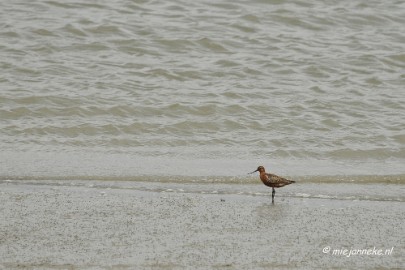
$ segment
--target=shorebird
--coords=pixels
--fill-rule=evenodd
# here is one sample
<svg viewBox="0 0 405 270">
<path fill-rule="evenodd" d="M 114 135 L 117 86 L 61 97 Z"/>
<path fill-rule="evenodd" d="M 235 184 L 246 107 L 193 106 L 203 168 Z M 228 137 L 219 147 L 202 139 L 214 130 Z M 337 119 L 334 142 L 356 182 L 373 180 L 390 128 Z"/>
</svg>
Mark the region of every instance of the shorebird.
<svg viewBox="0 0 405 270">
<path fill-rule="evenodd" d="M 272 187 L 272 203 L 274 203 L 275 189 L 276 188 L 282 187 L 288 185 L 292 183 L 295 183 L 295 181 L 286 179 L 282 177 L 278 176 L 274 174 L 270 174 L 265 172 L 265 168 L 263 166 L 259 166 L 256 170 L 250 173 L 251 174 L 257 171 L 260 173 L 260 178 L 264 185 L 271 187 Z"/>
</svg>

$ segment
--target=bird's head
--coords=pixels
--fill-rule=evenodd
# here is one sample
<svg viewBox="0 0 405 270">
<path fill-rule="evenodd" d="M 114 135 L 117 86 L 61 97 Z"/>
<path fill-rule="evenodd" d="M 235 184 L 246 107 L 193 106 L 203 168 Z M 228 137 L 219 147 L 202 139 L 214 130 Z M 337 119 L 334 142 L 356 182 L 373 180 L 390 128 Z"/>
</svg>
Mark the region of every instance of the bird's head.
<svg viewBox="0 0 405 270">
<path fill-rule="evenodd" d="M 265 170 L 263 166 L 259 166 L 256 170 L 250 173 L 250 174 L 258 171 L 258 172 L 262 173 L 260 172 L 265 172 Z"/>
</svg>

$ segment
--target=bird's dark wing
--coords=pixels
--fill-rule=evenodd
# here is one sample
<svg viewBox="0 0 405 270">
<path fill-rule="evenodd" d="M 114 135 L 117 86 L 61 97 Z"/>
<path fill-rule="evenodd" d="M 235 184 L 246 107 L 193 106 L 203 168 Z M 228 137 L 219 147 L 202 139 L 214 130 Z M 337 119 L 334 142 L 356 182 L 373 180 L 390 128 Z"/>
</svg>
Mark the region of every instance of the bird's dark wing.
<svg viewBox="0 0 405 270">
<path fill-rule="evenodd" d="M 285 178 L 278 176 L 274 174 L 272 174 L 266 173 L 266 177 L 267 176 L 269 181 L 268 182 L 276 187 L 281 187 L 295 182 L 296 181 L 289 180 Z"/>
</svg>

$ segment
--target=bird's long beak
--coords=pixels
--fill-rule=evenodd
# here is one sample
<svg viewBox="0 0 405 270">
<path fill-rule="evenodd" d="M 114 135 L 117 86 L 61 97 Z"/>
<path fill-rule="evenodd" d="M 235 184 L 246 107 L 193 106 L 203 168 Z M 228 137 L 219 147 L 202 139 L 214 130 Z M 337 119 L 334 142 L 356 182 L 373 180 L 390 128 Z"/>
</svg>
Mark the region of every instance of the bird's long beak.
<svg viewBox="0 0 405 270">
<path fill-rule="evenodd" d="M 247 174 L 251 174 L 257 172 L 258 170 L 257 169 L 254 171 Z"/>
</svg>

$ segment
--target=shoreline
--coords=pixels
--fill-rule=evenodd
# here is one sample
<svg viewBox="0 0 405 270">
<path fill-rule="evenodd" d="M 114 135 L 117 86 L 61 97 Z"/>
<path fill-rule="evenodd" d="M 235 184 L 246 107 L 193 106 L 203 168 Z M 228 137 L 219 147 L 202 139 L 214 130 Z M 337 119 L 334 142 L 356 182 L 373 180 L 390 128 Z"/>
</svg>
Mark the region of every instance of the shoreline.
<svg viewBox="0 0 405 270">
<path fill-rule="evenodd" d="M 276 268 L 281 269 L 343 268 L 348 269 L 403 268 L 405 264 L 403 256 L 405 248 L 400 237 L 405 234 L 403 211 L 403 202 L 336 200 L 317 198 L 294 198 L 276 194 L 276 202 L 273 206 L 267 196 L 247 196 L 242 194 L 169 192 L 165 191 L 124 189 L 112 188 L 106 189 L 84 186 L 60 186 L 6 183 L 0 185 L 0 213 L 4 217 L 0 222 L 0 269 L 21 269 L 25 268 L 50 269 L 200 269 L 208 268 L 231 269 L 249 268 L 254 269 Z M 393 249 L 392 254 L 386 256 L 360 255 L 348 257 L 323 253 L 324 247 L 330 247 L 332 251 L 336 249 Z"/>
</svg>

